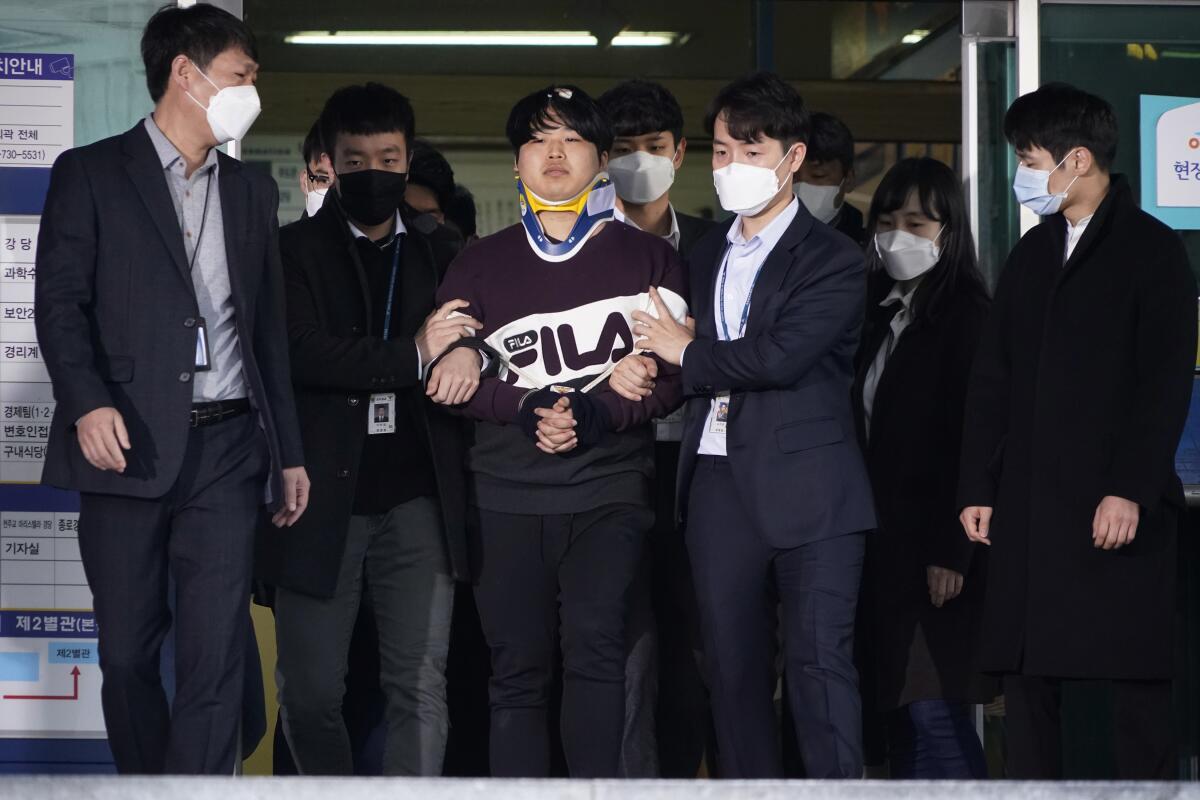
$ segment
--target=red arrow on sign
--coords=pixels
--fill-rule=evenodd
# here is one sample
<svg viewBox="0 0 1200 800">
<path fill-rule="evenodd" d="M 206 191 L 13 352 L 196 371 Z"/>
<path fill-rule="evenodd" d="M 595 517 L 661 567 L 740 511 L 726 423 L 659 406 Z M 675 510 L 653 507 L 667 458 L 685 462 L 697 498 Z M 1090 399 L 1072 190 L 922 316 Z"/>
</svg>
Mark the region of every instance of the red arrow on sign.
<svg viewBox="0 0 1200 800">
<path fill-rule="evenodd" d="M 73 677 L 74 685 L 72 694 L 68 695 L 3 695 L 4 699 L 17 700 L 78 700 L 79 696 L 79 688 L 80 670 L 76 665 L 70 673 Z"/>
</svg>

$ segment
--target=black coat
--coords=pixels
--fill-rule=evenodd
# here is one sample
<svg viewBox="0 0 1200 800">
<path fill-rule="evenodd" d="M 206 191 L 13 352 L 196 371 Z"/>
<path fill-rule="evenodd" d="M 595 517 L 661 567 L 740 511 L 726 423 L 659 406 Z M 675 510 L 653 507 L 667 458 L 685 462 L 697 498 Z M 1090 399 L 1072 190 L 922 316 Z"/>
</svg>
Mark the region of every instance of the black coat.
<svg viewBox="0 0 1200 800">
<path fill-rule="evenodd" d="M 717 225 L 715 221 L 685 214 L 680 212 L 676 212 L 676 219 L 680 233 L 680 238 L 678 250 L 680 257 L 685 263 L 694 245 L 709 231 Z"/>
<path fill-rule="evenodd" d="M 53 167 L 38 243 L 35 299 L 37 332 L 57 403 L 49 438 L 42 482 L 67 489 L 145 498 L 162 497 L 176 481 L 186 450 L 192 401 L 198 307 L 183 238 L 161 161 L 141 120 L 130 131 L 62 154 Z M 218 151 L 217 189 L 221 203 L 229 276 L 244 372 L 259 423 L 266 432 L 273 466 L 267 480 L 274 505 L 282 499 L 280 469 L 305 465 L 289 377 L 282 297 L 283 291 L 276 232 L 278 192 L 273 181 Z M 123 415 L 132 445 L 124 474 L 96 469 L 87 462 L 77 442 L 75 422 L 86 413 L 110 405 Z"/>
<path fill-rule="evenodd" d="M 1049 218 L 1025 235 L 1009 256 L 980 345 L 969 390 L 963 448 L 959 506 L 994 506 L 980 666 L 998 672 L 1081 678 L 1163 679 L 1171 676 L 1178 517 L 1185 503 L 1173 458 L 1188 412 L 1196 353 L 1196 286 L 1180 236 L 1138 208 L 1126 180 L 1114 175 L 1112 187 L 1064 266 L 1066 224 L 1061 214 Z M 1141 516 L 1135 542 L 1112 552 L 1092 547 L 1092 522 L 1099 502 L 1109 494 L 1138 502 Z"/>
<path fill-rule="evenodd" d="M 861 648 L 865 660 L 864 673 L 873 680 L 880 710 L 890 710 L 918 700 L 941 699 L 984 702 L 995 696 L 995 687 L 975 672 L 972 662 L 982 600 L 986 549 L 964 537 L 955 503 L 964 404 L 970 366 L 988 305 L 983 292 L 960 288 L 945 300 L 942 312 L 928 320 L 919 316 L 903 330 L 878 382 L 873 407 L 870 438 L 865 435 L 863 388 L 866 375 L 889 331 L 892 314 L 878 305 L 895 284 L 884 272 L 871 275 L 867 321 L 858 355 L 853 395 L 858 430 L 872 484 L 881 533 L 869 538 L 863 589 Z M 930 602 L 926 574 L 928 565 L 949 568 L 965 576 L 963 593 L 939 609 Z"/>
<path fill-rule="evenodd" d="M 464 443 L 462 421 L 435 408 L 421 393 L 414 334 L 434 307 L 435 290 L 461 242 L 449 229 L 407 219 L 399 282 L 398 335 L 386 341 L 367 335 L 372 326 L 366 276 L 344 216 L 336 202 L 327 202 L 315 216 L 292 223 L 279 231 L 287 293 L 287 315 L 296 401 L 312 487 L 309 508 L 296 525 L 282 530 L 264 524 L 257 541 L 256 574 L 265 583 L 321 597 L 333 596 L 354 503 L 357 476 L 366 435 L 366 405 L 370 393 L 419 388 L 398 394 L 398 404 L 408 398 L 422 435 L 427 435 L 436 478 L 449 563 L 454 577 L 466 577 Z"/>
<path fill-rule="evenodd" d="M 833 220 L 831 227 L 846 235 L 861 247 L 866 247 L 867 237 L 864 225 L 864 218 L 862 212 L 848 203 L 844 203 Z"/>
</svg>

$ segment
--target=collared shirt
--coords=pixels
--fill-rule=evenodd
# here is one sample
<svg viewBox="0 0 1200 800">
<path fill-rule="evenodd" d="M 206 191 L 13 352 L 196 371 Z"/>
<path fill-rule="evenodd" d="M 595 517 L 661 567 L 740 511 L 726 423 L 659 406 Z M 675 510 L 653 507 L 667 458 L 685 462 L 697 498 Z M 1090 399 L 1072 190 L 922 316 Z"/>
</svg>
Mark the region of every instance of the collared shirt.
<svg viewBox="0 0 1200 800">
<path fill-rule="evenodd" d="M 1088 225 L 1094 217 L 1094 214 L 1081 219 L 1077 224 L 1073 225 L 1066 219 L 1067 228 L 1066 245 L 1065 250 L 1064 263 L 1069 260 L 1075 248 L 1081 239 Z"/>
<path fill-rule="evenodd" d="M 191 277 L 199 313 L 207 326 L 210 370 L 195 372 L 193 376 L 193 402 L 202 402 L 246 398 L 248 393 L 236 324 L 224 233 L 222 209 L 218 184 L 217 150 L 210 149 L 204 164 L 186 177 L 186 161 L 150 116 L 144 119 L 144 126 L 159 157 L 183 237 L 186 255 L 191 265 Z"/>
<path fill-rule="evenodd" d="M 665 240 L 678 252 L 680 245 L 681 235 L 676 213 L 672 205 L 668 204 L 668 209 L 670 216 L 671 224 L 669 233 L 661 237 Z M 614 207 L 614 220 L 624 223 L 639 230 L 642 230 L 633 220 L 623 213 L 619 207 Z"/>
<path fill-rule="evenodd" d="M 901 307 L 892 318 L 888 335 L 882 340 L 864 379 L 863 392 L 864 420 L 867 433 L 869 438 L 874 402 L 880 380 L 884 372 L 887 361 L 904 331 L 912 321 L 911 305 L 915 292 L 920 282 L 919 280 L 905 292 L 901 284 L 897 283 L 879 306 L 884 307 L 900 302 Z"/>
<path fill-rule="evenodd" d="M 430 446 L 415 408 L 424 395 L 423 389 L 412 386 L 383 389 L 360 408 L 360 424 L 367 425 L 374 415 L 377 404 L 388 404 L 387 395 L 394 395 L 393 430 L 389 433 L 366 435 L 361 452 L 351 513 L 356 516 L 385 514 L 391 509 L 415 498 L 437 494 Z M 389 342 L 395 347 L 415 347 L 414 343 L 403 338 L 400 307 L 406 303 L 399 271 L 405 248 L 412 244 L 401 219 L 396 218 L 392 232 L 376 242 L 352 223 L 348 223 L 365 277 L 371 318 L 370 327 L 363 333 L 378 340 L 384 333 L 390 287 L 393 306 Z M 393 264 L 398 267 L 395 287 L 391 286 Z"/>
<path fill-rule="evenodd" d="M 398 208 L 394 217 L 393 235 L 386 240 L 377 242 L 372 240 L 352 222 L 347 220 L 348 227 L 353 236 L 358 239 L 366 239 L 372 244 L 382 249 L 390 248 L 397 239 L 407 234 L 407 229 Z M 423 367 L 421 353 L 414 340 L 414 346 L 416 350 L 418 369 L 418 380 L 423 376 Z"/>
<path fill-rule="evenodd" d="M 743 236 L 743 218 L 739 215 L 727 233 L 727 246 L 715 281 L 713 307 L 718 338 L 724 339 L 726 325 L 731 339 L 740 338 L 744 332 L 740 328 L 742 312 L 751 294 L 753 284 L 761 268 L 798 213 L 799 202 L 794 196 L 788 206 L 773 220 L 748 241 Z M 727 456 L 726 434 L 713 432 L 719 402 L 728 402 L 727 395 L 723 399 L 715 398 L 711 401 L 710 412 L 705 422 L 698 451 L 699 455 Z M 723 298 L 725 311 L 725 325 L 722 324 L 721 311 Z M 721 272 L 725 272 L 725 281 L 721 279 Z M 725 298 L 721 297 L 723 282 Z"/>
<path fill-rule="evenodd" d="M 397 209 L 394 219 L 393 235 L 388 239 L 381 242 L 375 242 L 376 245 L 382 248 L 390 246 L 395 237 L 407 234 L 407 229 L 405 224 L 398 209 Z M 347 220 L 348 227 L 352 234 L 357 238 L 370 238 L 361 230 L 352 222 Z"/>
</svg>

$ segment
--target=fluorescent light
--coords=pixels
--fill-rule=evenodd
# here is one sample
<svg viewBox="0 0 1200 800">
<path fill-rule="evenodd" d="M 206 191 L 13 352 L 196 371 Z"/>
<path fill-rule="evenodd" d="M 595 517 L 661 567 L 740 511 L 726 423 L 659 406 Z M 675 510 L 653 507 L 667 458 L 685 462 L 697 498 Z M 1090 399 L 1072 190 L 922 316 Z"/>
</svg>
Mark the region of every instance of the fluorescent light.
<svg viewBox="0 0 1200 800">
<path fill-rule="evenodd" d="M 909 33 L 903 36 L 901 40 L 903 44 L 909 45 L 918 43 L 928 36 L 930 32 L 928 29 L 915 29 Z"/>
<path fill-rule="evenodd" d="M 597 37 L 586 31 L 363 31 L 350 30 L 346 31 L 302 31 L 286 36 L 285 41 L 291 44 L 326 45 L 398 45 L 421 46 L 594 46 L 598 44 Z"/>
<path fill-rule="evenodd" d="M 623 31 L 615 36 L 609 43 L 613 46 L 650 47 L 672 46 L 678 39 L 680 34 L 673 32 Z"/>
</svg>

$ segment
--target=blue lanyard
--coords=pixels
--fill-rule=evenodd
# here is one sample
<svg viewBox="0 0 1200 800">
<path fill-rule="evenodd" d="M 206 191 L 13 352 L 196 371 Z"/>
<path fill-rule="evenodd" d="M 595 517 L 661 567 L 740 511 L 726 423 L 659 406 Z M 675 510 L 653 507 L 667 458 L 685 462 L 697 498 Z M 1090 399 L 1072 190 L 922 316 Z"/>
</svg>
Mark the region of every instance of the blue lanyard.
<svg viewBox="0 0 1200 800">
<path fill-rule="evenodd" d="M 394 240 L 395 247 L 392 262 L 392 268 L 387 293 L 382 339 L 386 341 L 389 337 L 395 287 L 397 278 L 401 247 L 403 243 L 402 234 L 397 233 Z"/>
<path fill-rule="evenodd" d="M 725 289 L 729 266 L 729 260 L 733 246 L 727 249 L 725 258 L 722 266 L 719 297 L 719 307 L 721 323 L 726 341 L 732 340 L 726 320 L 725 305 Z M 738 332 L 739 339 L 744 335 L 755 285 L 766 261 L 765 257 L 757 268 L 749 288 L 741 314 Z"/>
</svg>

